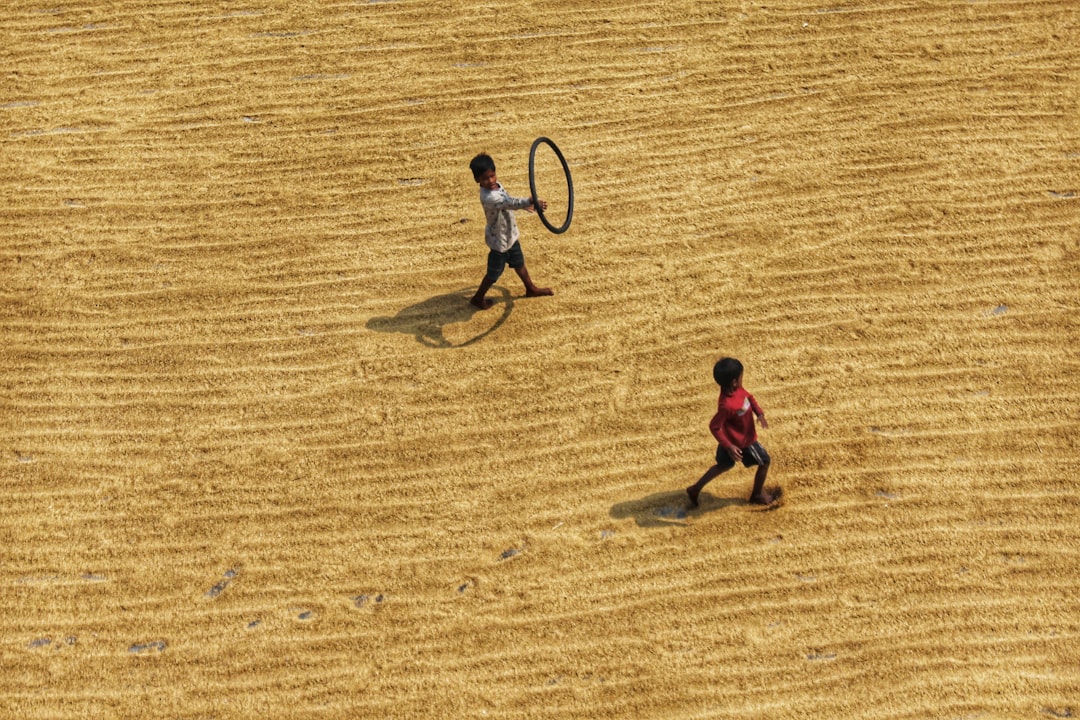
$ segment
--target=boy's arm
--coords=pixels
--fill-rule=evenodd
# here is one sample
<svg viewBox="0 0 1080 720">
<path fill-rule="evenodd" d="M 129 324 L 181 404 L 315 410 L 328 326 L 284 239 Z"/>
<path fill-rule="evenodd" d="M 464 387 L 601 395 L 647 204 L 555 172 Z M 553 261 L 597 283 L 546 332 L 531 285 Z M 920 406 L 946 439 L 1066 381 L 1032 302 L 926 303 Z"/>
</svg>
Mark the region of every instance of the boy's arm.
<svg viewBox="0 0 1080 720">
<path fill-rule="evenodd" d="M 768 424 L 763 410 L 756 400 L 753 395 L 747 392 L 747 396 L 749 400 L 752 410 L 764 429 L 768 429 Z"/>
<path fill-rule="evenodd" d="M 731 438 L 728 437 L 724 430 L 724 421 L 727 417 L 722 411 L 718 411 L 711 420 L 709 427 L 711 432 L 721 447 L 722 447 L 736 460 L 741 460 L 741 451 Z"/>
<path fill-rule="evenodd" d="M 510 196 L 505 191 L 486 193 L 482 198 L 482 204 L 486 207 L 496 210 L 514 210 L 527 209 L 532 206 L 532 202 L 531 198 L 515 198 Z"/>
</svg>

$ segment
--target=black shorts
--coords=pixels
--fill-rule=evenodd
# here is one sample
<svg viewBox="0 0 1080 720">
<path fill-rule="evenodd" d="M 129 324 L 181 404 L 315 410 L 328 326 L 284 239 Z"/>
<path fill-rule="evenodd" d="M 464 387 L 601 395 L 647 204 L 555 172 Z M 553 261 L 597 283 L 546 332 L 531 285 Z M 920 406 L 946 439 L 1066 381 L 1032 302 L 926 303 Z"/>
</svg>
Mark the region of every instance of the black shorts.
<svg viewBox="0 0 1080 720">
<path fill-rule="evenodd" d="M 758 442 L 754 442 L 749 446 L 742 449 L 742 462 L 745 467 L 760 466 L 768 466 L 771 462 L 771 458 L 765 448 Z M 716 463 L 725 471 L 735 466 L 735 462 L 728 453 L 724 446 L 718 445 L 716 453 Z"/>
<path fill-rule="evenodd" d="M 519 242 L 515 242 L 506 252 L 498 252 L 494 250 L 489 250 L 486 278 L 494 283 L 501 275 L 508 264 L 513 269 L 519 269 L 524 266 L 524 256 Z"/>
</svg>

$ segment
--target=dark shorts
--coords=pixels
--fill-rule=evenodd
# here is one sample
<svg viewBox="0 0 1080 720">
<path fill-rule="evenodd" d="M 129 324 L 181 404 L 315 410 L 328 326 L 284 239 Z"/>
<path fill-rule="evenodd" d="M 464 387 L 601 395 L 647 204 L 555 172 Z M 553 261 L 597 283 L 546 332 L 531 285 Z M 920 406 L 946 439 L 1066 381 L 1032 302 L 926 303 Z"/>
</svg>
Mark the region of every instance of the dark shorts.
<svg viewBox="0 0 1080 720">
<path fill-rule="evenodd" d="M 513 246 L 506 252 L 489 251 L 487 266 L 487 279 L 493 282 L 499 278 L 508 264 L 513 269 L 519 269 L 524 266 L 525 262 L 523 252 L 519 242 L 515 242 Z"/>
<path fill-rule="evenodd" d="M 742 449 L 742 462 L 745 467 L 750 467 L 758 465 L 763 466 L 767 466 L 771 463 L 771 459 L 767 451 L 758 441 Z M 735 466 L 735 461 L 731 458 L 726 449 L 722 446 L 718 445 L 716 453 L 716 460 L 717 464 L 726 471 Z"/>
</svg>

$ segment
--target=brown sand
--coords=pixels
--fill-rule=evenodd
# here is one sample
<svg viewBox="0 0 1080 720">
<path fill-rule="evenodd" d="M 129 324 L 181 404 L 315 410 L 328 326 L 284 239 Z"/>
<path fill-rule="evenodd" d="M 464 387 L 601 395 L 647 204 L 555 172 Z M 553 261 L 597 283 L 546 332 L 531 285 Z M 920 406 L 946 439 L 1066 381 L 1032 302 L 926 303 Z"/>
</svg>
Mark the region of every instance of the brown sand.
<svg viewBox="0 0 1080 720">
<path fill-rule="evenodd" d="M 1080 252 L 1080 19 L 1075 2 L 728 3 L 668 2 L 93 2 L 7 4 L 0 33 L 0 218 L 0 505 L 0 718 L 136 717 L 968 718 L 1080 716 L 1080 502 L 1076 499 Z M 530 214 L 518 214 L 532 276 L 556 297 L 528 300 L 510 271 L 496 285 L 494 309 L 474 314 L 464 302 L 483 274 L 482 216 L 467 160 L 488 149 L 512 195 L 527 195 L 527 149 L 537 135 L 552 136 L 572 162 L 578 202 L 571 231 L 553 236 Z M 706 470 L 715 447 L 706 427 L 717 397 L 710 366 L 723 353 L 737 356 L 772 425 L 762 436 L 787 503 L 770 513 L 746 505 L 752 472 L 740 468 L 716 480 L 688 514 L 682 489 Z"/>
</svg>

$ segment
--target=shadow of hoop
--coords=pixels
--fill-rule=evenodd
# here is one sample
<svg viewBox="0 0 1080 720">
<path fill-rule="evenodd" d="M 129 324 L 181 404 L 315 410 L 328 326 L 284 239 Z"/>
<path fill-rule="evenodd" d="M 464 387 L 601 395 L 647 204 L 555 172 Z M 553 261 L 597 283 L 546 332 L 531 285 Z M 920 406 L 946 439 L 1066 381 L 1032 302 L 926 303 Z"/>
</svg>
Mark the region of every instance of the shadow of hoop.
<svg viewBox="0 0 1080 720">
<path fill-rule="evenodd" d="M 496 286 L 492 290 L 496 295 L 491 309 L 483 311 L 468 302 L 476 288 L 464 288 L 456 292 L 438 295 L 403 309 L 392 317 L 371 317 L 366 324 L 367 329 L 381 332 L 413 335 L 418 342 L 431 348 L 453 348 L 464 347 L 480 341 L 500 327 L 509 317 L 513 308 L 513 301 L 509 290 Z M 462 342 L 452 343 L 445 337 L 445 328 L 450 325 L 469 322 L 476 313 L 494 313 L 501 304 L 502 309 L 491 325 L 482 332 Z"/>
<path fill-rule="evenodd" d="M 717 498 L 709 493 L 703 492 L 699 498 L 699 507 L 691 508 L 685 491 L 656 493 L 640 499 L 614 504 L 609 512 L 612 517 L 618 519 L 633 518 L 639 527 L 655 527 L 684 525 L 688 517 L 734 505 L 747 505 L 747 501 L 742 498 Z"/>
</svg>

